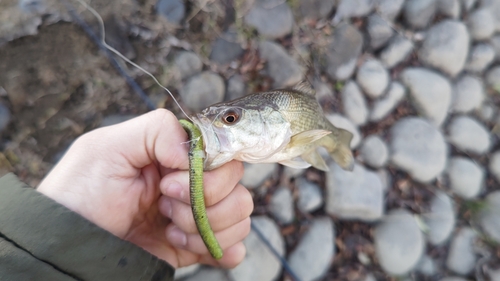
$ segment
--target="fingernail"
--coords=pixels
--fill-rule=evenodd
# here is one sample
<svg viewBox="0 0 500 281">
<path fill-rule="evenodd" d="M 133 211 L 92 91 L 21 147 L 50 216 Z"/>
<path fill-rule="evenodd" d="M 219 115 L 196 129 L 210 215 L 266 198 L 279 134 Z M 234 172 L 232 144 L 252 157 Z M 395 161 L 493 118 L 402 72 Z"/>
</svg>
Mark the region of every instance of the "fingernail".
<svg viewBox="0 0 500 281">
<path fill-rule="evenodd" d="M 187 244 L 187 237 L 185 233 L 176 226 L 173 226 L 167 234 L 167 239 L 173 244 L 181 247 L 185 247 Z"/>
<path fill-rule="evenodd" d="M 168 185 L 167 190 L 167 194 L 166 195 L 182 200 L 184 200 L 185 192 L 180 183 L 176 181 L 173 181 Z"/>
<path fill-rule="evenodd" d="M 171 200 L 165 197 L 164 196 L 161 200 L 160 206 L 159 206 L 161 214 L 162 214 L 167 217 L 170 218 L 172 217 L 172 207 Z"/>
</svg>

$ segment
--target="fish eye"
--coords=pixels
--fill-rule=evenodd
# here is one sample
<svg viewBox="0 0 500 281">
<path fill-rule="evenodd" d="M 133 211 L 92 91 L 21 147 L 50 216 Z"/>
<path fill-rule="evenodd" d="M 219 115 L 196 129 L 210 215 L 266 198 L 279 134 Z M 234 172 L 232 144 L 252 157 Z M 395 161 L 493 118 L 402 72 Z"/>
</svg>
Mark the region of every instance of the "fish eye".
<svg viewBox="0 0 500 281">
<path fill-rule="evenodd" d="M 239 114 L 236 112 L 232 110 L 225 112 L 223 116 L 222 115 L 222 120 L 225 124 L 230 125 L 235 124 L 239 119 Z"/>
</svg>

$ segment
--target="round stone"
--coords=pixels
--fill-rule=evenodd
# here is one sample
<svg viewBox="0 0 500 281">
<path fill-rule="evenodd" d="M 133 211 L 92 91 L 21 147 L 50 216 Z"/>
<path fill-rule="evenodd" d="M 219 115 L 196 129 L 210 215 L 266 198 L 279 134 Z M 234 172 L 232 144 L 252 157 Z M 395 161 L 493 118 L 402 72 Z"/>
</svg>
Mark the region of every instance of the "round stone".
<svg viewBox="0 0 500 281">
<path fill-rule="evenodd" d="M 368 108 L 364 97 L 361 91 L 357 85 L 354 81 L 348 81 L 344 86 L 342 93 L 342 101 L 344 110 L 347 117 L 356 125 L 363 125 L 366 123 L 368 116 Z"/>
<path fill-rule="evenodd" d="M 396 35 L 390 41 L 387 47 L 383 49 L 380 55 L 380 58 L 382 62 L 386 67 L 391 68 L 404 61 L 413 50 L 414 48 L 414 43 L 410 40 L 400 35 Z"/>
<path fill-rule="evenodd" d="M 375 168 L 379 168 L 384 166 L 388 159 L 389 155 L 388 148 L 384 141 L 378 136 L 374 135 L 369 135 L 371 136 L 366 137 L 362 145 L 360 150 L 361 156 L 365 163 Z"/>
<path fill-rule="evenodd" d="M 356 79 L 358 83 L 363 90 L 368 96 L 372 98 L 376 98 L 380 96 L 384 93 L 386 89 L 389 84 L 389 76 L 388 72 L 384 67 L 380 61 L 373 59 L 369 59 L 364 62 L 359 68 L 357 74 Z"/>
<path fill-rule="evenodd" d="M 448 166 L 447 171 L 452 189 L 454 193 L 465 199 L 469 199 L 474 198 L 478 195 L 483 186 L 484 178 L 484 173 L 483 169 L 472 161 L 464 157 L 453 157 L 450 161 Z"/>
<path fill-rule="evenodd" d="M 490 10 L 486 8 L 482 8 L 475 11 L 471 13 L 468 17 L 467 23 L 471 36 L 473 40 L 484 40 L 490 38 L 494 34 L 496 26 L 496 21 L 493 15 Z"/>
<path fill-rule="evenodd" d="M 500 181 L 500 151 L 497 151 L 490 156 L 489 169 L 490 171 L 497 180 L 499 183 Z"/>
<path fill-rule="evenodd" d="M 255 164 L 245 163 L 244 166 L 245 166 L 243 178 L 241 179 L 240 183 L 246 187 L 250 189 L 256 188 L 260 186 L 269 178 L 276 173 L 279 165 L 276 163 L 261 163 Z"/>
<path fill-rule="evenodd" d="M 490 44 L 486 43 L 481 43 L 474 46 L 471 51 L 465 67 L 465 69 L 471 72 L 480 73 L 484 71 L 494 60 L 496 55 L 494 48 Z"/>
<path fill-rule="evenodd" d="M 181 90 L 180 93 L 184 103 L 190 108 L 197 111 L 200 111 L 210 105 L 223 101 L 225 92 L 225 84 L 223 79 L 219 75 L 209 71 L 205 71 L 190 78 Z"/>
<path fill-rule="evenodd" d="M 391 112 L 405 96 L 406 90 L 404 86 L 398 82 L 392 82 L 390 86 L 387 94 L 382 98 L 375 101 L 373 105 L 373 108 L 369 117 L 370 121 L 378 121 L 384 118 L 391 113 Z"/>
<path fill-rule="evenodd" d="M 435 245 L 439 245 L 445 242 L 450 236 L 454 228 L 455 224 L 455 213 L 453 205 L 453 201 L 444 192 L 438 191 L 434 197 L 431 202 L 431 209 L 429 213 L 422 215 L 429 230 L 426 232 L 429 242 Z"/>
<path fill-rule="evenodd" d="M 480 107 L 483 102 L 485 96 L 484 87 L 482 82 L 479 78 L 469 75 L 465 75 L 458 80 L 453 86 L 453 96 L 452 111 L 457 112 L 466 113 L 471 111 Z"/>
<path fill-rule="evenodd" d="M 347 24 L 341 24 L 334 29 L 326 54 L 326 63 L 324 66 L 326 72 L 332 80 L 345 80 L 350 78 L 355 69 L 357 60 L 362 51 L 363 41 L 363 36 L 354 26 Z"/>
<path fill-rule="evenodd" d="M 404 18 L 408 23 L 408 24 L 414 28 L 419 29 L 426 27 L 429 23 L 434 17 L 437 9 L 437 1 L 433 0 L 407 0 L 404 5 Z"/>
<path fill-rule="evenodd" d="M 269 207 L 270 211 L 277 220 L 279 222 L 283 224 L 287 224 L 292 222 L 295 216 L 294 208 L 293 203 L 293 196 L 289 188 L 283 187 L 279 187 L 274 193 L 271 198 Z"/>
<path fill-rule="evenodd" d="M 483 230 L 488 237 L 492 239 L 498 243 L 500 243 L 500 216 L 497 214 L 500 214 L 500 191 L 496 191 L 492 192 L 486 197 L 485 203 L 486 207 L 481 212 L 479 216 L 479 221 Z"/>
<path fill-rule="evenodd" d="M 491 145 L 491 141 L 489 131 L 484 125 L 472 118 L 464 115 L 455 117 L 450 123 L 448 129 L 449 133 L 448 138 L 449 142 L 459 149 L 467 152 L 471 152 L 477 154 L 483 154 L 489 151 Z"/>
<path fill-rule="evenodd" d="M 175 58 L 174 62 L 180 75 L 180 78 L 183 79 L 198 73 L 202 70 L 203 64 L 201 60 L 198 55 L 192 52 L 182 51 Z"/>
<path fill-rule="evenodd" d="M 185 12 L 186 8 L 183 0 L 159 0 L 156 6 L 157 13 L 165 17 L 170 23 L 177 24 L 177 25 L 181 23 L 185 16 Z"/>
<path fill-rule="evenodd" d="M 389 22 L 381 16 L 377 14 L 373 14 L 368 17 L 367 29 L 370 39 L 370 46 L 375 49 L 377 49 L 381 47 L 387 43 L 389 39 L 393 36 L 394 30 L 390 22 Z"/>
<path fill-rule="evenodd" d="M 297 61 L 289 55 L 281 45 L 270 41 L 264 41 L 259 44 L 260 57 L 267 61 L 266 72 L 273 80 L 273 87 L 277 88 L 290 86 L 294 85 L 303 80 L 303 70 Z"/>
<path fill-rule="evenodd" d="M 477 235 L 473 229 L 468 227 L 463 227 L 457 234 L 454 238 L 451 244 L 446 262 L 447 268 L 454 272 L 462 275 L 466 275 L 472 271 L 475 268 L 476 258 L 474 247 L 474 242 L 477 236 Z"/>
<path fill-rule="evenodd" d="M 297 205 L 298 209 L 305 213 L 309 213 L 314 211 L 320 208 L 323 203 L 323 196 L 321 190 L 318 185 L 308 181 L 300 176 L 295 182 L 299 193 L 298 198 Z"/>
<path fill-rule="evenodd" d="M 259 34 L 266 38 L 271 39 L 280 38 L 290 33 L 293 28 L 293 15 L 292 11 L 287 3 L 279 0 L 256 0 L 246 16 L 244 18 L 245 23 L 250 26 L 255 28 Z"/>
</svg>

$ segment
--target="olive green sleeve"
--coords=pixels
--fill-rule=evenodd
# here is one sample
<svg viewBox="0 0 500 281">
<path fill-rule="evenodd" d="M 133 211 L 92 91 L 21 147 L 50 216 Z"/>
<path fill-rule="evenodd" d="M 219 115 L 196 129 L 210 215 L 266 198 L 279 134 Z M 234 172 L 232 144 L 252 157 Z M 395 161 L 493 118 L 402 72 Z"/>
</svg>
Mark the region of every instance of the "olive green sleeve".
<svg viewBox="0 0 500 281">
<path fill-rule="evenodd" d="M 12 173 L 0 178 L 0 280 L 101 280 L 105 281 L 118 280 L 173 280 L 174 269 L 168 263 L 159 259 L 133 244 L 115 236 L 21 182 Z"/>
</svg>

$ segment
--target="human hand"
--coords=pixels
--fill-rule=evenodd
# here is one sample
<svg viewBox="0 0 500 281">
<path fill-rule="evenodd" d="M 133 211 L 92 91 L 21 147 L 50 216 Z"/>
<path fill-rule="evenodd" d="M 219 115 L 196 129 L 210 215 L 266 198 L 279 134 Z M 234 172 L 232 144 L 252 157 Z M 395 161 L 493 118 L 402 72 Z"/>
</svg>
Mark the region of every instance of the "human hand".
<svg viewBox="0 0 500 281">
<path fill-rule="evenodd" d="M 78 138 L 61 160 L 40 184 L 37 190 L 117 236 L 134 243 L 177 268 L 199 262 L 231 268 L 243 261 L 246 251 L 242 241 L 250 231 L 250 215 L 253 209 L 253 202 L 250 194 L 239 182 L 243 173 L 243 167 L 240 162 L 232 161 L 215 170 L 204 173 L 205 199 L 209 220 L 215 234 L 224 251 L 224 257 L 216 262 L 209 254 L 196 228 L 189 203 L 188 148 L 186 144 L 187 135 L 173 114 L 166 110 L 160 109 L 119 124 L 94 130 Z"/>
</svg>

